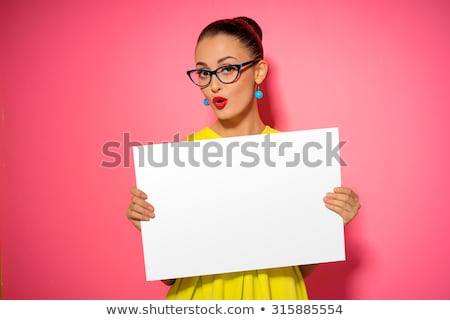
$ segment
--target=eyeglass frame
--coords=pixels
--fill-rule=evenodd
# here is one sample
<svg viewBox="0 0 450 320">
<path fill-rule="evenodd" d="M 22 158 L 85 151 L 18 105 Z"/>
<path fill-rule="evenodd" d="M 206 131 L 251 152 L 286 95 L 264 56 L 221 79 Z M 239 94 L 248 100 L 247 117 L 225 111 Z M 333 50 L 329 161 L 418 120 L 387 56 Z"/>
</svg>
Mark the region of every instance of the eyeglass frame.
<svg viewBox="0 0 450 320">
<path fill-rule="evenodd" d="M 222 83 L 225 84 L 229 84 L 233 83 L 237 81 L 240 75 L 241 69 L 246 66 L 255 64 L 263 59 L 259 58 L 256 58 L 252 60 L 251 60 L 238 64 L 230 64 L 224 65 L 219 67 L 214 70 L 210 70 L 202 68 L 193 69 L 187 71 L 187 74 L 189 78 L 195 85 L 200 87 L 202 88 L 206 87 L 210 84 L 212 80 L 212 76 L 215 75 L 218 80 Z M 230 82 L 224 82 L 218 75 L 218 71 L 228 67 L 237 67 L 237 74 L 234 80 Z M 203 85 L 201 85 L 197 83 L 192 79 L 191 74 L 192 73 L 196 71 L 203 71 L 208 73 L 209 75 L 209 80 L 207 84 Z"/>
</svg>

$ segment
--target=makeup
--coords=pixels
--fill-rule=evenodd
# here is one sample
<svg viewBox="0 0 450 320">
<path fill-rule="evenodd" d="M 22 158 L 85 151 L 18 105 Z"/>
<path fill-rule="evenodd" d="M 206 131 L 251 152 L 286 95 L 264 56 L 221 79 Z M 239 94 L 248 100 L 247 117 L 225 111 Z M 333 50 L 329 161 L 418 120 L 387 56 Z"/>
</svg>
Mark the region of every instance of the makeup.
<svg viewBox="0 0 450 320">
<path fill-rule="evenodd" d="M 214 106 L 218 109 L 222 109 L 226 106 L 227 102 L 227 99 L 223 97 L 217 96 L 213 98 L 213 102 Z"/>
</svg>

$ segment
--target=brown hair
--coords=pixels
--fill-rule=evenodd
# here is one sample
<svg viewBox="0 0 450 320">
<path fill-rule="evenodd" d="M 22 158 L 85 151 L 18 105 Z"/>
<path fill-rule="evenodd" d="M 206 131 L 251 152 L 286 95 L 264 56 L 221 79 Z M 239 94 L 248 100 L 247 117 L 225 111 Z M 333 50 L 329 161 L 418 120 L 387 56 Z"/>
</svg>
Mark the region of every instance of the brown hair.
<svg viewBox="0 0 450 320">
<path fill-rule="evenodd" d="M 244 45 L 252 54 L 254 59 L 258 58 L 263 59 L 264 56 L 262 42 L 262 31 L 259 25 L 252 19 L 247 17 L 242 16 L 231 19 L 223 19 L 212 22 L 203 29 L 198 38 L 197 43 L 199 43 L 203 38 L 220 34 L 226 34 L 232 36 L 241 41 Z"/>
</svg>

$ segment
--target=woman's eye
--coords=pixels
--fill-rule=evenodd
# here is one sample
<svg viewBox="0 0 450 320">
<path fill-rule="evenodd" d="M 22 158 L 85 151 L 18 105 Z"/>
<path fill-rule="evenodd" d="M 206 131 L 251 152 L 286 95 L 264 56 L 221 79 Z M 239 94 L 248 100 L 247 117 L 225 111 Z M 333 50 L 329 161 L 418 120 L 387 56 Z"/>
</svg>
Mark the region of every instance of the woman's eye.
<svg viewBox="0 0 450 320">
<path fill-rule="evenodd" d="M 209 72 L 205 70 L 198 70 L 197 72 L 199 77 L 201 78 L 205 78 L 209 77 Z"/>
<path fill-rule="evenodd" d="M 223 66 L 221 72 L 222 72 L 226 74 L 227 73 L 233 73 L 235 71 L 235 67 L 233 66 Z"/>
</svg>

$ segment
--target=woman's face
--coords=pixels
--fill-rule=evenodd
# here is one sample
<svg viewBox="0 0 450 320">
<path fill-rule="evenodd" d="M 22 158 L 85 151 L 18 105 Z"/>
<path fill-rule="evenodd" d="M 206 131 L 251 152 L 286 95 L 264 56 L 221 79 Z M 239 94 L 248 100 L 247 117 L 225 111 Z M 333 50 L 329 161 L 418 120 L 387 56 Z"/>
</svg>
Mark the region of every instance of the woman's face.
<svg viewBox="0 0 450 320">
<path fill-rule="evenodd" d="M 225 84 L 219 81 L 214 74 L 209 85 L 201 89 L 203 93 L 219 120 L 238 120 L 245 116 L 252 107 L 256 107 L 256 100 L 254 99 L 255 83 L 255 68 L 251 65 L 242 68 L 238 79 L 234 82 L 229 84 Z M 198 44 L 195 52 L 196 68 L 202 68 L 210 70 L 214 70 L 219 67 L 231 64 L 240 64 L 248 61 L 254 58 L 246 47 L 237 39 L 231 36 L 223 34 L 219 34 L 214 36 L 204 38 Z"/>
</svg>

